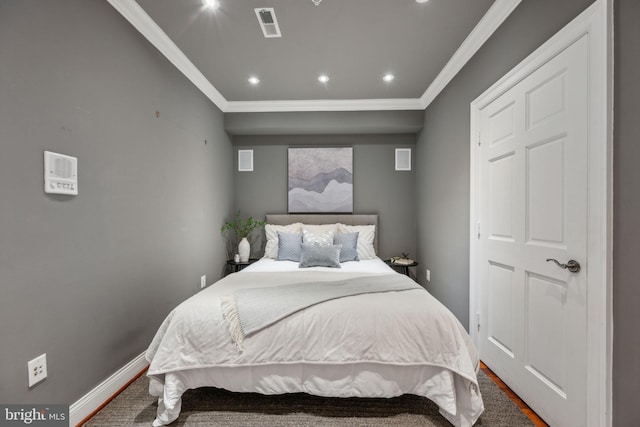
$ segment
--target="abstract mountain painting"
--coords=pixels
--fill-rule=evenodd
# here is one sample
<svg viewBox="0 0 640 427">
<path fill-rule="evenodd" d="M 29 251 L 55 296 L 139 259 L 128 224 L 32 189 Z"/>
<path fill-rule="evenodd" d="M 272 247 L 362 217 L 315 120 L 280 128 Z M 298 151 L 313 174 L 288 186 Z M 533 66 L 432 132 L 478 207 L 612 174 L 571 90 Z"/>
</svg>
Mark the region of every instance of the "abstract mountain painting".
<svg viewBox="0 0 640 427">
<path fill-rule="evenodd" d="M 353 147 L 327 147 L 325 148 L 288 148 L 288 213 L 353 213 Z"/>
</svg>

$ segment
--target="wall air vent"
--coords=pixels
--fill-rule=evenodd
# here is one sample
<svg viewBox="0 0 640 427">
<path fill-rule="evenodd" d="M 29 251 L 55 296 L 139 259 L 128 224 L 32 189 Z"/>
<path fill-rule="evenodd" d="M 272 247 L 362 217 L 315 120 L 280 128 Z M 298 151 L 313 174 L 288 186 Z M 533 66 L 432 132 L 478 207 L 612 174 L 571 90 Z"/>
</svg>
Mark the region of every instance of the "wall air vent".
<svg viewBox="0 0 640 427">
<path fill-rule="evenodd" d="M 395 148 L 395 171 L 411 171 L 411 148 Z"/>
<path fill-rule="evenodd" d="M 265 38 L 281 37 L 281 33 L 278 24 L 274 9 L 275 8 L 256 8 L 255 11 L 258 20 Z"/>
<path fill-rule="evenodd" d="M 238 171 L 253 171 L 253 150 L 238 150 Z"/>
</svg>

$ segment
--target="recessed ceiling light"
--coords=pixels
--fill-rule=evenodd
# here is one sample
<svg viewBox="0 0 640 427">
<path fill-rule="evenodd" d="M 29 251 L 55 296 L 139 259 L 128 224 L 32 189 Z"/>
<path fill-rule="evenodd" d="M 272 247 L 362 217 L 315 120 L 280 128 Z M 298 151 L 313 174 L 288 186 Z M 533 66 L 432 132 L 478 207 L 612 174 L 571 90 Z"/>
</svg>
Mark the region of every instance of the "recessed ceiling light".
<svg viewBox="0 0 640 427">
<path fill-rule="evenodd" d="M 256 77 L 255 76 L 251 76 L 250 78 L 249 76 L 248 82 L 252 85 L 258 85 L 260 82 L 260 80 Z"/>
<path fill-rule="evenodd" d="M 392 74 L 390 73 L 388 73 L 383 76 L 383 81 L 387 82 L 388 83 L 394 80 L 395 76 Z"/>
<path fill-rule="evenodd" d="M 218 8 L 220 5 L 220 1 L 218 0 L 203 0 L 203 4 L 208 8 L 214 10 L 218 9 Z"/>
<path fill-rule="evenodd" d="M 424 3 L 428 2 L 428 0 L 416 0 L 417 3 Z"/>
<path fill-rule="evenodd" d="M 329 77 L 327 75 L 323 74 L 322 74 L 318 77 L 318 81 L 322 83 L 327 83 L 329 81 Z"/>
</svg>

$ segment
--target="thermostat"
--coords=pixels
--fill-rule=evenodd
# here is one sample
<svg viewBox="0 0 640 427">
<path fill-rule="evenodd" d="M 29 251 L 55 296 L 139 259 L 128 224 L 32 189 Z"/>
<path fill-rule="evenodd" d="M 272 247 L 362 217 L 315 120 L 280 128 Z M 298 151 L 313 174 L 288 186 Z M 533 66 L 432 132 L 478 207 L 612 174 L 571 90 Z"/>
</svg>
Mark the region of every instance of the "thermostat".
<svg viewBox="0 0 640 427">
<path fill-rule="evenodd" d="M 44 189 L 46 193 L 58 194 L 77 195 L 78 193 L 77 158 L 53 152 L 44 151 Z"/>
</svg>

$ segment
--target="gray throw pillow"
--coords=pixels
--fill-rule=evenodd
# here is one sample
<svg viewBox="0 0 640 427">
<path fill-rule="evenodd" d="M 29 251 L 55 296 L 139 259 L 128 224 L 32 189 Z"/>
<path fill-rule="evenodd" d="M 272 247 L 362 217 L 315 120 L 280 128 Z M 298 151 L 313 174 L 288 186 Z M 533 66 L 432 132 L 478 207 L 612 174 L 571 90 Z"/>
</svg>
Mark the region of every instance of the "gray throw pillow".
<svg viewBox="0 0 640 427">
<path fill-rule="evenodd" d="M 341 245 L 335 245 L 323 246 L 303 243 L 301 246 L 300 261 L 299 267 L 302 268 L 318 266 L 338 268 L 341 268 L 340 261 L 340 257 Z"/>
<path fill-rule="evenodd" d="M 352 233 L 339 233 L 335 235 L 333 241 L 334 245 L 341 245 L 342 247 L 340 253 L 340 262 L 355 261 L 359 261 L 357 250 L 358 232 Z"/>
<path fill-rule="evenodd" d="M 291 233 L 277 232 L 278 236 L 278 247 L 277 260 L 287 260 L 299 262 L 300 260 L 301 247 L 302 239 L 302 235 L 298 233 Z"/>
</svg>

